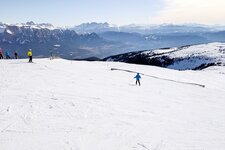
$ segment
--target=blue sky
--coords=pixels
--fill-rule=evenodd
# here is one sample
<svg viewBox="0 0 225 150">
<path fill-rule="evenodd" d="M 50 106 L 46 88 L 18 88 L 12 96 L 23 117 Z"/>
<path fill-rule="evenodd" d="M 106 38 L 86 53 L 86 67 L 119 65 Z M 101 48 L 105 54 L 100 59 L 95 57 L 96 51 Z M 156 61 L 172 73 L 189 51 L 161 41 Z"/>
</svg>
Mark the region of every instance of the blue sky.
<svg viewBox="0 0 225 150">
<path fill-rule="evenodd" d="M 57 26 L 70 26 L 77 25 L 81 23 L 90 22 L 108 22 L 112 24 L 122 25 L 129 24 L 149 24 L 172 23 L 176 24 L 185 23 L 192 23 L 215 24 L 225 24 L 225 22 L 222 14 L 225 14 L 224 8 L 225 4 L 224 0 L 35 0 L 5 0 L 1 2 L 0 17 L 0 21 L 6 23 L 20 23 L 29 21 L 33 21 L 38 23 L 47 22 L 51 23 Z"/>
</svg>

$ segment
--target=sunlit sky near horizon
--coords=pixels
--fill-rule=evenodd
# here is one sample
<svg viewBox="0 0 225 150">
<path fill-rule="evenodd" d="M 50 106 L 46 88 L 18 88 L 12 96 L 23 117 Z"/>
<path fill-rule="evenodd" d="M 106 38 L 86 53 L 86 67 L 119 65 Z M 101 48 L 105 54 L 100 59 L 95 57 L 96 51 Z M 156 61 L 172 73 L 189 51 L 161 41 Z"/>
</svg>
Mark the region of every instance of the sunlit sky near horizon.
<svg viewBox="0 0 225 150">
<path fill-rule="evenodd" d="M 224 17 L 225 11 L 225 0 L 64 0 L 35 0 L 37 1 L 29 0 L 1 0 L 0 22 L 7 23 L 21 23 L 29 21 L 33 21 L 39 23 L 51 23 L 57 26 L 72 26 L 88 22 L 107 22 L 111 24 L 121 25 L 132 24 L 155 24 L 170 23 L 174 24 L 193 23 L 205 24 L 212 25 L 216 24 L 225 25 L 225 21 Z"/>
</svg>

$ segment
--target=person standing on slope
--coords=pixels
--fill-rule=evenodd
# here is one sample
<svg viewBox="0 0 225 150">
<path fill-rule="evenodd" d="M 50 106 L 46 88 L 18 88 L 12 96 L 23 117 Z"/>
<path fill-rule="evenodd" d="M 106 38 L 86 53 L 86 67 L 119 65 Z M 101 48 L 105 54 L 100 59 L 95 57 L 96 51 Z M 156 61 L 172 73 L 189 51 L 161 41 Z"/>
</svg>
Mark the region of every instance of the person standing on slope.
<svg viewBox="0 0 225 150">
<path fill-rule="evenodd" d="M 29 62 L 32 63 L 32 50 L 30 48 L 27 53 L 27 55 L 29 58 Z"/>
<path fill-rule="evenodd" d="M 140 81 L 141 77 L 139 73 L 137 73 L 137 75 L 133 78 L 136 78 L 136 86 L 138 83 L 140 87 L 141 84 Z"/>
<path fill-rule="evenodd" d="M 16 60 L 17 58 L 18 60 L 18 52 L 16 50 L 14 54 Z"/>
<path fill-rule="evenodd" d="M 1 48 L 0 49 L 0 59 L 3 59 L 3 52 Z"/>
<path fill-rule="evenodd" d="M 10 59 L 11 58 L 10 55 L 9 51 L 5 51 L 5 55 L 6 59 Z"/>
</svg>

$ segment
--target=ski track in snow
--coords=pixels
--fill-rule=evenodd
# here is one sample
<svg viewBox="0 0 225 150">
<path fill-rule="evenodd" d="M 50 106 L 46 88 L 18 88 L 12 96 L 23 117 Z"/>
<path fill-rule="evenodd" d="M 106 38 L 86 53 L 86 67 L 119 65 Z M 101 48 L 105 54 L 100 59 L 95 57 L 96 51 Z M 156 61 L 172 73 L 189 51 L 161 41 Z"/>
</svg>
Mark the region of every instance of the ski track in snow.
<svg viewBox="0 0 225 150">
<path fill-rule="evenodd" d="M 225 150 L 225 89 L 225 67 L 211 67 L 201 71 L 179 71 L 149 66 L 134 65 L 122 63 L 104 62 L 73 62 L 59 59 L 51 61 L 47 59 L 34 59 L 35 63 L 33 64 L 26 63 L 28 60 L 0 60 L 0 67 L 0 150 L 74 150 L 104 150 L 102 149 L 114 150 Z M 191 83 L 197 83 L 206 85 L 206 88 L 175 83 L 142 76 L 142 87 L 133 86 L 135 73 L 117 72 L 110 71 L 110 68 L 120 68 L 126 70 L 132 70 L 156 77 Z"/>
</svg>

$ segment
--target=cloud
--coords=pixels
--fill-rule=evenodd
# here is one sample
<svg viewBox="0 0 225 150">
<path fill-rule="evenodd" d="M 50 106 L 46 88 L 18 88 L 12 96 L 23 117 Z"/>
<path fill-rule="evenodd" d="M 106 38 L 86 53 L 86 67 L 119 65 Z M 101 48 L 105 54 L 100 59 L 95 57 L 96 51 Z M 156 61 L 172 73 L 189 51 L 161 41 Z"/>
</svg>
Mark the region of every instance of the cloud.
<svg viewBox="0 0 225 150">
<path fill-rule="evenodd" d="M 225 0 L 165 0 L 166 6 L 163 10 L 162 10 L 155 16 L 150 18 L 150 21 L 154 23 L 192 23 L 213 24 L 225 24 L 224 13 L 225 15 Z"/>
</svg>

